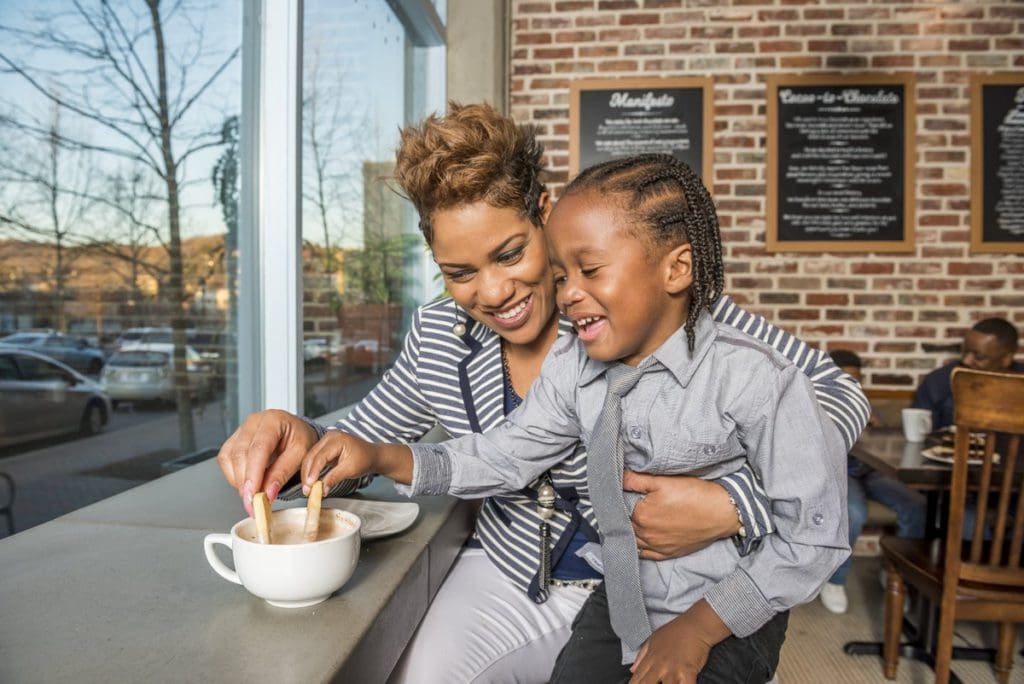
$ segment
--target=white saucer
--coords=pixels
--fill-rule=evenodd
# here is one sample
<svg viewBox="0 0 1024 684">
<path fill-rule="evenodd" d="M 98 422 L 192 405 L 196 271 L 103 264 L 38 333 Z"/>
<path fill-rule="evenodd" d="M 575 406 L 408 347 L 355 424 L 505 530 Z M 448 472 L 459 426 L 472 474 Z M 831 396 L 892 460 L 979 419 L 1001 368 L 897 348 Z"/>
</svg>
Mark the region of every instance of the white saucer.
<svg viewBox="0 0 1024 684">
<path fill-rule="evenodd" d="M 322 507 L 344 510 L 359 516 L 362 522 L 361 535 L 363 539 L 373 539 L 398 533 L 410 527 L 418 517 L 419 505 L 413 502 L 391 502 L 344 498 L 327 498 L 322 500 Z"/>
</svg>

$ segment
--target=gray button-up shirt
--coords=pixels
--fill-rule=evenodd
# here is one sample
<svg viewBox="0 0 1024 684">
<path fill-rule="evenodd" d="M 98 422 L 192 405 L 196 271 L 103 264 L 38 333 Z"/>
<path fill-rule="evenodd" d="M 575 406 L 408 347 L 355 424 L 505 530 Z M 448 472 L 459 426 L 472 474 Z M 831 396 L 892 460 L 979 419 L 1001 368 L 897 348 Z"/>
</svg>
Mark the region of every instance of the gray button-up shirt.
<svg viewBox="0 0 1024 684">
<path fill-rule="evenodd" d="M 686 474 L 711 480 L 736 471 L 747 459 L 770 497 L 776 531 L 753 553 L 741 558 L 732 540 L 720 540 L 693 554 L 678 559 L 640 562 L 641 580 L 652 627 L 660 627 L 704 597 L 733 633 L 741 637 L 751 634 L 779 612 L 808 601 L 849 554 L 846 508 L 846 448 L 834 424 L 822 413 L 807 377 L 778 351 L 704 315 L 698 321 L 694 354 L 689 353 L 682 327 L 653 354 L 662 367 L 644 375 L 622 402 L 622 432 L 626 468 L 653 474 Z M 414 463 L 413 494 L 450 494 L 469 499 L 517 490 L 572 453 L 579 440 L 588 446 L 606 394 L 605 363 L 590 359 L 578 339 L 568 335 L 557 341 L 522 405 L 497 429 L 438 444 L 412 444 Z M 589 458 L 603 458 L 605 454 L 590 453 Z"/>
</svg>

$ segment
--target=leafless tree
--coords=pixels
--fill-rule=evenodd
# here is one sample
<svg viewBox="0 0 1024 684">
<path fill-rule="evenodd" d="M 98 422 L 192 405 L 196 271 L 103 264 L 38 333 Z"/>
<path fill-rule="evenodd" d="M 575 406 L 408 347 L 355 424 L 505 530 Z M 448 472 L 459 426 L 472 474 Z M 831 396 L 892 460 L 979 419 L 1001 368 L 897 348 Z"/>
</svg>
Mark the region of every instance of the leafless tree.
<svg viewBox="0 0 1024 684">
<path fill-rule="evenodd" d="M 28 25 L 0 25 L 0 69 L 18 76 L 29 90 L 97 129 L 91 139 L 64 134 L 56 142 L 65 149 L 89 151 L 132 163 L 136 168 L 159 179 L 166 211 L 166 242 L 169 270 L 163 294 L 171 304 L 177 409 L 182 451 L 194 451 L 195 441 L 185 355 L 186 293 L 183 281 L 181 214 L 186 162 L 201 151 L 221 144 L 220 126 L 200 111 L 219 95 L 214 87 L 237 58 L 240 47 L 206 44 L 202 8 L 180 1 L 145 0 L 136 4 L 106 0 L 73 0 L 68 11 L 40 9 Z M 26 132 L 42 133 L 39 124 L 26 108 L 17 123 Z M 178 30 L 170 44 L 164 29 L 173 24 Z"/>
<path fill-rule="evenodd" d="M 355 212 L 350 208 L 357 205 L 360 192 L 360 161 L 366 156 L 365 133 L 369 124 L 367 113 L 357 93 L 346 92 L 345 85 L 348 81 L 343 65 L 325 61 L 322 44 L 314 39 L 304 61 L 303 110 L 303 201 L 309 206 L 305 216 L 315 216 L 323 245 L 324 272 L 329 275 L 337 271 L 336 255 L 343 242 L 354 239 L 349 227 L 355 222 Z"/>
<path fill-rule="evenodd" d="M 0 223 L 13 235 L 51 244 L 53 251 L 53 265 L 50 280 L 53 285 L 53 310 L 56 328 L 66 332 L 65 301 L 68 275 L 75 259 L 82 252 L 72 249 L 77 235 L 84 234 L 83 225 L 92 203 L 88 199 L 92 182 L 89 151 L 69 151 L 62 146 L 61 108 L 51 103 L 49 123 L 34 140 L 27 141 L 17 136 L 10 137 L 22 141 L 19 145 L 7 144 L 0 160 L 0 187 L 4 188 L 0 201 Z M 0 131 L 13 131 L 18 129 L 5 117 L 0 120 Z"/>
</svg>

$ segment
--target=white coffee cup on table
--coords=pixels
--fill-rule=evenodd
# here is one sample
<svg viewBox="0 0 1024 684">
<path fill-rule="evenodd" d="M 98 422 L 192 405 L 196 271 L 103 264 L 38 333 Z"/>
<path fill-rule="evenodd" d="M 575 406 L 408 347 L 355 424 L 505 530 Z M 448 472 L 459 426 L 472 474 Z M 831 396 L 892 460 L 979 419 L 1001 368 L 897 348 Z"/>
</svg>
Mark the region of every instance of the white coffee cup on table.
<svg viewBox="0 0 1024 684">
<path fill-rule="evenodd" d="M 346 583 L 353 573 L 359 559 L 361 522 L 358 516 L 346 511 L 325 508 L 321 510 L 320 529 L 316 542 L 302 542 L 306 508 L 293 508 L 273 512 L 271 520 L 271 537 L 276 543 L 264 544 L 258 542 L 256 522 L 253 518 L 243 519 L 234 525 L 229 534 L 217 533 L 205 535 L 204 546 L 206 557 L 213 570 L 230 582 L 243 585 L 250 593 L 275 606 L 292 608 L 305 607 L 322 602 Z M 232 549 L 234 569 L 229 568 L 215 553 L 214 546 L 220 544 Z"/>
<path fill-rule="evenodd" d="M 910 442 L 922 442 L 931 431 L 932 427 L 932 415 L 931 411 L 927 409 L 909 408 L 904 408 L 901 415 L 902 419 L 902 425 L 905 438 Z"/>
</svg>

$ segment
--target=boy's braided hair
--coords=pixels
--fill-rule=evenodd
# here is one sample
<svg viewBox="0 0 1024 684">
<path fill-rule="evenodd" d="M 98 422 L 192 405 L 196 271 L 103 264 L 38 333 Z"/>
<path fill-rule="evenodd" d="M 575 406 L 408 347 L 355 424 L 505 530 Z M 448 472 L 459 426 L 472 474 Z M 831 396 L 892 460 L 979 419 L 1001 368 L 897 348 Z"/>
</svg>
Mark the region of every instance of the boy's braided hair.
<svg viewBox="0 0 1024 684">
<path fill-rule="evenodd" d="M 710 310 L 723 291 L 724 275 L 718 217 L 709 192 L 691 167 L 670 155 L 651 153 L 616 159 L 595 165 L 581 172 L 564 190 L 563 196 L 589 191 L 597 191 L 602 195 L 622 202 L 621 208 L 638 232 L 637 237 L 647 240 L 654 251 L 660 252 L 686 242 L 690 243 L 693 256 L 693 282 L 689 290 L 689 301 L 685 328 L 689 347 L 692 352 L 695 342 L 694 326 L 702 309 Z"/>
</svg>

